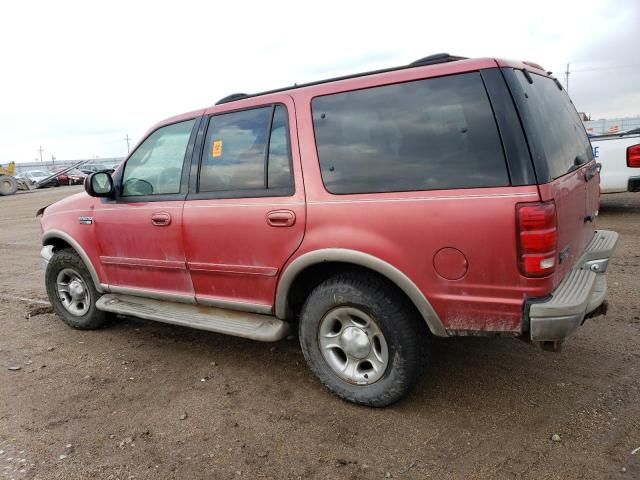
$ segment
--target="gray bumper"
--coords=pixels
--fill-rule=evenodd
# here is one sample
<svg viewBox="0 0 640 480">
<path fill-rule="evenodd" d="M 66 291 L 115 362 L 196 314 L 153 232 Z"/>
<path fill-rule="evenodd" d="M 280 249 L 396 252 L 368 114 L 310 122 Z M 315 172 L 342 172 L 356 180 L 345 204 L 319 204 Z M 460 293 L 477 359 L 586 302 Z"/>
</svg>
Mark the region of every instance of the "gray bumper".
<svg viewBox="0 0 640 480">
<path fill-rule="evenodd" d="M 588 315 L 600 307 L 604 302 L 607 291 L 606 271 L 609 259 L 613 253 L 618 239 L 618 233 L 611 231 L 600 230 L 595 232 L 594 237 L 579 260 L 571 271 L 551 294 L 551 298 L 543 301 L 530 300 L 529 307 L 530 340 L 542 342 L 560 342 L 580 325 Z"/>
</svg>

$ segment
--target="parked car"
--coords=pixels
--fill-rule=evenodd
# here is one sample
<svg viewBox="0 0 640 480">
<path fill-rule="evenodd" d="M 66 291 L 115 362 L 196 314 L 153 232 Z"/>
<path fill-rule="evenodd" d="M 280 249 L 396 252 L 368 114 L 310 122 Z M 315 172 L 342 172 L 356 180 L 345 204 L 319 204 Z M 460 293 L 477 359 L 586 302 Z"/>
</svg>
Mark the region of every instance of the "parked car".
<svg viewBox="0 0 640 480">
<path fill-rule="evenodd" d="M 88 175 L 76 168 L 75 168 L 55 177 L 60 185 L 74 185 L 83 184 L 85 179 Z M 55 173 L 62 171 L 66 168 L 64 167 L 55 167 L 51 170 Z"/>
<path fill-rule="evenodd" d="M 601 193 L 640 192 L 640 132 L 636 134 L 630 133 L 624 134 L 597 136 L 590 139 L 595 159 L 601 166 L 601 178 L 600 187 Z"/>
<path fill-rule="evenodd" d="M 306 360 L 322 384 L 345 400 L 372 406 L 386 406 L 405 396 L 419 376 L 429 336 L 500 335 L 519 337 L 552 351 L 587 318 L 606 312 L 606 269 L 618 238 L 616 232 L 594 229 L 599 205 L 599 174 L 583 125 L 562 85 L 536 64 L 488 58 L 468 59 L 440 54 L 402 67 L 327 80 L 253 95 L 236 94 L 222 99 L 214 106 L 172 117 L 156 125 L 113 175 L 95 172 L 85 181 L 85 191 L 47 207 L 42 218 L 46 290 L 56 313 L 73 328 L 101 328 L 112 313 L 132 316 L 265 341 L 282 340 L 294 324 Z"/>
<path fill-rule="evenodd" d="M 46 179 L 52 175 L 52 172 L 45 170 L 31 170 L 27 171 L 21 172 L 15 177 L 24 179 L 29 182 L 33 185 Z M 45 183 L 41 185 L 42 187 L 59 186 L 58 180 L 54 177 Z"/>
</svg>

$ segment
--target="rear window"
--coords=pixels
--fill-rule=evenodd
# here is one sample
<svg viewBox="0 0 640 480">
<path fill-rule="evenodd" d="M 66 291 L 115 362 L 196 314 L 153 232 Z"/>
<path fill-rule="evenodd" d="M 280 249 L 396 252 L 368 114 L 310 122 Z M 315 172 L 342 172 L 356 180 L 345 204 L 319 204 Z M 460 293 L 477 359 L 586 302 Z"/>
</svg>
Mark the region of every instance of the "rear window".
<svg viewBox="0 0 640 480">
<path fill-rule="evenodd" d="M 536 155 L 535 159 L 538 176 L 544 175 L 544 178 L 539 178 L 540 183 L 544 183 L 560 177 L 572 170 L 576 164 L 576 158 L 581 163 L 585 163 L 593 159 L 593 155 L 587 134 L 574 106 L 566 92 L 560 89 L 553 79 L 535 74 L 530 75 L 534 83 L 529 83 L 522 70 L 516 70 L 516 76 L 525 94 L 526 111 L 531 121 L 532 134 L 536 135 L 540 147 L 543 151 L 543 155 Z"/>
<path fill-rule="evenodd" d="M 474 72 L 458 75 L 396 84 L 318 97 L 312 101 L 314 128 L 323 181 L 328 192 L 339 194 L 504 186 L 510 184 L 503 151 L 494 117 L 480 74 Z"/>
</svg>

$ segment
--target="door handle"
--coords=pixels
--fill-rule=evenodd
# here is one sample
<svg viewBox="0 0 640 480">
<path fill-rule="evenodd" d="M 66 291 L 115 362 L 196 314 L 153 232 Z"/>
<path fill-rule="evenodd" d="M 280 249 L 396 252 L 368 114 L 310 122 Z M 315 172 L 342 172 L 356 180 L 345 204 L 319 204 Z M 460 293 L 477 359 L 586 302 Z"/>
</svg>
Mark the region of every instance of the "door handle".
<svg viewBox="0 0 640 480">
<path fill-rule="evenodd" d="M 290 210 L 275 210 L 267 213 L 266 218 L 268 225 L 275 227 L 289 227 L 294 225 L 296 220 L 295 213 Z"/>
<path fill-rule="evenodd" d="M 170 225 L 171 221 L 171 217 L 169 213 L 163 212 L 156 212 L 158 213 L 153 213 L 151 216 L 151 223 L 155 226 L 166 226 Z"/>
</svg>

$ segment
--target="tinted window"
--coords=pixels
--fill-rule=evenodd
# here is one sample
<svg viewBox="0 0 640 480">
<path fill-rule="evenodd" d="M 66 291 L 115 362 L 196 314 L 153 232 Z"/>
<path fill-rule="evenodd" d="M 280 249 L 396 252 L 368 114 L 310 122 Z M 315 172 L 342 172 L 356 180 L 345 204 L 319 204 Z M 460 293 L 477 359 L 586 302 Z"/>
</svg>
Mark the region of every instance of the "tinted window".
<svg viewBox="0 0 640 480">
<path fill-rule="evenodd" d="M 417 81 L 319 97 L 312 101 L 314 127 L 323 180 L 327 190 L 333 193 L 358 193 L 501 186 L 508 185 L 509 181 L 504 155 L 490 104 L 479 73 L 467 74 Z"/>
<path fill-rule="evenodd" d="M 545 168 L 537 171 L 548 170 L 548 178 L 538 180 L 548 181 L 559 177 L 569 172 L 572 168 L 577 157 L 583 162 L 589 161 L 594 157 L 583 125 L 567 93 L 559 88 L 553 79 L 534 74 L 530 75 L 534 82 L 530 85 L 522 71 L 517 70 L 516 75 L 526 95 L 525 99 L 527 111 L 532 122 L 531 128 L 535 130 L 534 134 L 538 137 L 545 157 L 535 159 L 546 163 Z"/>
<path fill-rule="evenodd" d="M 136 150 L 128 159 L 124 171 L 122 196 L 128 196 L 166 194 L 174 194 L 179 193 L 186 150 L 195 120 L 189 120 L 160 128 L 151 134 Z"/>
<path fill-rule="evenodd" d="M 204 154 L 201 167 L 199 192 L 214 192 L 260 190 L 290 186 L 292 182 L 290 172 L 290 161 L 286 115 L 286 109 L 281 106 L 275 107 L 271 106 L 218 115 L 211 118 L 206 138 Z"/>
<path fill-rule="evenodd" d="M 292 182 L 290 160 L 290 148 L 288 140 L 288 134 L 287 113 L 285 108 L 281 106 L 277 106 L 274 113 L 271 135 L 269 146 L 268 175 L 268 188 L 285 188 L 291 186 Z"/>
</svg>

